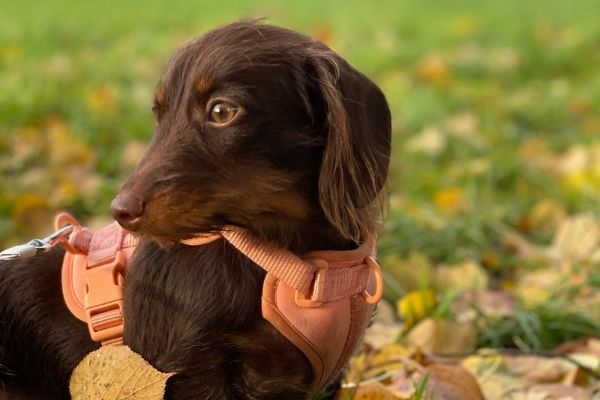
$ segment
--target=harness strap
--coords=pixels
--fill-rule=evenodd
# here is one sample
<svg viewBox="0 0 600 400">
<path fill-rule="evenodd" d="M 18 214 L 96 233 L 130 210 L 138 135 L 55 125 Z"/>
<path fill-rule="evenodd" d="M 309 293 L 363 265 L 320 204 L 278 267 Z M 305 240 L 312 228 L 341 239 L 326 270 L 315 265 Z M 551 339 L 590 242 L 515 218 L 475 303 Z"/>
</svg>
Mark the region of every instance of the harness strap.
<svg viewBox="0 0 600 400">
<path fill-rule="evenodd" d="M 296 291 L 296 301 L 310 307 L 319 304 L 336 301 L 358 294 L 363 294 L 366 300 L 375 303 L 381 298 L 383 287 L 383 281 L 379 269 L 373 259 L 375 246 L 373 240 L 368 241 L 355 250 L 341 251 L 316 251 L 309 254 L 307 259 L 303 259 L 292 253 L 271 243 L 261 241 L 246 230 L 235 226 L 226 226 L 219 234 L 197 236 L 191 239 L 183 240 L 183 244 L 194 246 L 205 244 L 222 237 L 248 258 L 263 269 L 284 282 Z M 374 278 L 377 292 L 370 294 L 367 289 L 373 286 Z M 349 264 L 347 260 L 359 260 Z"/>
<path fill-rule="evenodd" d="M 123 292 L 127 262 L 137 244 L 137 238 L 124 230 L 115 222 L 93 233 L 82 226 L 69 214 L 61 213 L 55 218 L 55 228 L 58 229 L 67 224 L 73 225 L 74 229 L 69 238 L 60 242 L 67 250 L 63 263 L 62 274 L 63 297 L 70 311 L 79 319 L 87 323 L 91 338 L 105 345 L 113 345 L 122 344 L 123 324 Z"/>
<path fill-rule="evenodd" d="M 271 274 L 296 290 L 296 302 L 308 306 L 336 301 L 357 294 L 365 294 L 365 299 L 372 300 L 376 303 L 381 297 L 383 288 L 383 280 L 378 267 L 366 261 L 368 255 L 374 255 L 374 241 L 368 241 L 357 249 L 342 252 L 336 251 L 318 251 L 309 253 L 307 261 L 286 250 L 269 243 L 262 242 L 241 228 L 228 226 L 220 234 L 243 254 Z M 368 293 L 367 289 L 372 286 L 371 281 L 373 277 L 377 282 L 377 292 L 372 295 Z M 352 264 L 348 265 L 348 260 L 360 260 Z"/>
</svg>

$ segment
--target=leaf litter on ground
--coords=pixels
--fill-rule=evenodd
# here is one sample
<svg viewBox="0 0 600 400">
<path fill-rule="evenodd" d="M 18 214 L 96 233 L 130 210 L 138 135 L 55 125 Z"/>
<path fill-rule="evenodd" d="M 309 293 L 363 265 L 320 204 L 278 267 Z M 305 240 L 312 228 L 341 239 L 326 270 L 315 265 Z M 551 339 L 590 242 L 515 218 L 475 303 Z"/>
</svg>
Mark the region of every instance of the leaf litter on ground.
<svg viewBox="0 0 600 400">
<path fill-rule="evenodd" d="M 588 283 L 599 278 L 596 271 L 600 234 L 600 221 L 589 213 L 568 216 L 561 211 L 558 218 L 547 219 L 546 223 L 555 225 L 553 238 L 548 244 L 538 244 L 514 229 L 504 228 L 501 233 L 504 245 L 511 249 L 518 261 L 531 266 L 517 271 L 508 290 L 492 289 L 490 280 L 477 278 L 481 267 L 475 268 L 472 262 L 460 263 L 444 278 L 444 265 L 432 266 L 434 273 L 423 275 L 418 279 L 421 289 L 414 289 L 400 298 L 395 308 L 387 302 L 382 303 L 372 325 L 367 332 L 361 353 L 353 359 L 337 399 L 389 399 L 402 400 L 425 399 L 499 399 L 557 399 L 578 400 L 600 398 L 600 323 L 585 316 L 598 314 L 600 295 Z M 441 306 L 440 295 L 455 290 L 450 297 L 443 313 L 435 311 Z M 539 209 L 544 208 L 555 214 L 554 205 L 544 204 L 534 212 L 534 219 L 547 213 Z M 397 278 L 402 277 L 400 264 L 391 268 Z M 555 348 L 543 348 L 553 340 L 557 341 Z M 388 258 L 393 262 L 403 264 L 398 258 Z M 533 225 L 540 225 L 541 221 L 532 220 Z M 511 327 L 502 333 L 502 325 Z M 418 264 L 429 263 L 421 259 Z"/>
</svg>

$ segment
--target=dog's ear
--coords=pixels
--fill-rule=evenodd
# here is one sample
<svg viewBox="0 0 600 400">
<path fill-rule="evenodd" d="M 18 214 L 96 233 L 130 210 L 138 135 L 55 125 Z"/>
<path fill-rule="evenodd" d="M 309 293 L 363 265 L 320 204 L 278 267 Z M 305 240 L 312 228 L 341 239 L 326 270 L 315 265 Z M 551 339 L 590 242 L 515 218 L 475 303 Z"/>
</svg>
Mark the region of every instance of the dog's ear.
<svg viewBox="0 0 600 400">
<path fill-rule="evenodd" d="M 386 205 L 385 185 L 389 163 L 391 148 L 391 118 L 388 104 L 381 90 L 370 80 L 351 66 L 333 51 L 323 47 L 310 56 L 307 66 L 309 80 L 318 93 L 316 106 L 323 106 L 324 114 L 321 118 L 325 127 L 326 141 L 319 178 L 319 198 L 321 206 L 330 223 L 346 238 L 358 242 L 372 236 L 379 225 Z M 313 114 L 318 113 L 313 106 Z"/>
</svg>

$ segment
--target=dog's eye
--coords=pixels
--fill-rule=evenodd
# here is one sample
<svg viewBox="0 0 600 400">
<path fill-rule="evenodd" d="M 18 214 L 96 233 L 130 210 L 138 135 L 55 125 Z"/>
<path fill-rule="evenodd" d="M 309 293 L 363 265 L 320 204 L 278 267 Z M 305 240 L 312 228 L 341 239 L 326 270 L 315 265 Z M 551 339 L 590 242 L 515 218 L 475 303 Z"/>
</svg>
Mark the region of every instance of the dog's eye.
<svg viewBox="0 0 600 400">
<path fill-rule="evenodd" d="M 238 111 L 238 108 L 229 103 L 225 102 L 220 102 L 213 105 L 210 111 L 210 121 L 219 124 L 225 124 L 229 122 L 234 118 Z"/>
</svg>

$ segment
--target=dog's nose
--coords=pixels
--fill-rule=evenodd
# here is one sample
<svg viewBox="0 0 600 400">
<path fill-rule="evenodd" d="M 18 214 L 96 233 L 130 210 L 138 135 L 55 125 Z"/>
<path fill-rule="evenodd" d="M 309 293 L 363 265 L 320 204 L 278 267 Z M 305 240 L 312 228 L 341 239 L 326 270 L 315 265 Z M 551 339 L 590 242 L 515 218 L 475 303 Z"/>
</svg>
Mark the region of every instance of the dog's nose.
<svg viewBox="0 0 600 400">
<path fill-rule="evenodd" d="M 144 210 L 144 202 L 134 195 L 126 193 L 119 193 L 113 200 L 111 204 L 111 208 L 113 216 L 119 223 L 124 228 L 131 231 L 135 231 L 137 227 L 140 218 L 143 214 Z"/>
</svg>

